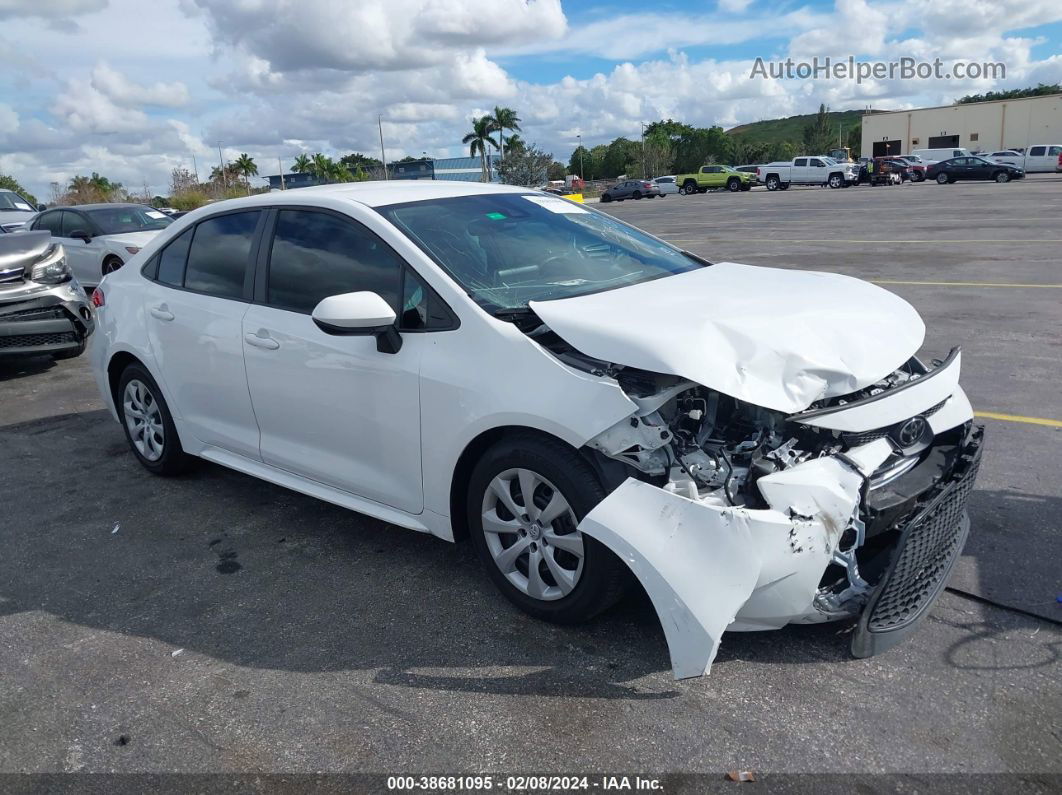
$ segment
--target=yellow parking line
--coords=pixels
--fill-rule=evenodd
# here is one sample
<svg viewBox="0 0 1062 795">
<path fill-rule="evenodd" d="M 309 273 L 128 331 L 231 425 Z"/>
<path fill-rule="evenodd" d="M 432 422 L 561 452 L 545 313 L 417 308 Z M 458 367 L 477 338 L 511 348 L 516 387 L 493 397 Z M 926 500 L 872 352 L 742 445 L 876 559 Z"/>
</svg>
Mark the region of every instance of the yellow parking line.
<svg viewBox="0 0 1062 795">
<path fill-rule="evenodd" d="M 891 285 L 940 286 L 977 287 L 1001 287 L 1024 288 L 1062 288 L 1062 284 L 1009 283 L 975 282 L 914 281 L 896 280 L 872 280 L 866 280 L 876 284 Z"/>
<path fill-rule="evenodd" d="M 973 416 L 981 418 L 1022 423 L 1062 428 L 1062 421 L 1050 419 L 1024 416 L 993 412 L 981 412 L 975 411 Z"/>
</svg>

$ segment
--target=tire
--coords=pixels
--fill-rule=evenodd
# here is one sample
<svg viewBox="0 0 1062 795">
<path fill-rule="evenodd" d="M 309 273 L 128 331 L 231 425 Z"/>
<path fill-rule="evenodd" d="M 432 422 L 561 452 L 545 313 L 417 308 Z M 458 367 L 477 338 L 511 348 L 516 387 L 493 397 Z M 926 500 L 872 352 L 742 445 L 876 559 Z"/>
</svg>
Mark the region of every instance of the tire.
<svg viewBox="0 0 1062 795">
<path fill-rule="evenodd" d="M 1006 183 L 1010 181 L 1010 177 L 1009 173 L 1004 171 L 1000 171 L 995 174 L 994 178 L 997 183 Z"/>
<path fill-rule="evenodd" d="M 577 523 L 607 495 L 591 466 L 574 450 L 560 441 L 533 434 L 518 434 L 504 440 L 489 449 L 472 471 L 467 498 L 470 534 L 478 554 L 492 581 L 513 604 L 536 618 L 566 624 L 585 622 L 614 604 L 621 597 L 630 581 L 629 569 L 602 543 L 575 530 Z M 522 512 L 524 504 L 520 483 L 533 483 L 534 505 L 538 515 L 524 520 L 505 505 Z M 537 521 L 547 510 L 559 512 L 545 527 Z M 495 527 L 513 527 L 513 532 L 484 530 L 484 519 Z M 562 505 L 555 506 L 554 500 L 559 493 Z M 532 570 L 540 575 L 532 581 Z M 519 546 L 518 553 L 508 552 Z M 531 560 L 538 562 L 533 570 Z"/>
<path fill-rule="evenodd" d="M 778 177 L 774 175 L 769 175 L 766 179 L 765 183 L 767 190 L 771 191 L 775 191 L 779 189 L 781 184 Z"/>
<path fill-rule="evenodd" d="M 842 187 L 844 183 L 844 177 L 840 174 L 831 174 L 828 179 L 828 186 L 832 189 L 837 189 Z"/>
<path fill-rule="evenodd" d="M 603 203 L 607 203 L 612 201 L 612 197 L 608 193 L 604 193 L 601 197 L 601 202 Z"/>
<path fill-rule="evenodd" d="M 121 259 L 115 256 L 109 256 L 102 262 L 102 277 L 121 268 L 124 263 Z"/>
<path fill-rule="evenodd" d="M 152 377 L 142 365 L 130 363 L 121 374 L 116 395 L 116 406 L 128 443 L 143 467 L 153 474 L 163 476 L 177 475 L 187 470 L 195 460 L 183 451 L 171 414 L 158 386 Z M 149 433 L 135 436 L 134 426 L 144 427 L 133 414 L 138 408 L 142 415 L 147 415 Z"/>
<path fill-rule="evenodd" d="M 728 191 L 733 192 L 738 192 L 741 188 L 740 180 L 736 178 L 732 178 L 727 181 L 726 187 Z"/>
<path fill-rule="evenodd" d="M 634 191 L 632 195 L 632 199 L 639 200 L 643 197 L 640 191 Z"/>
<path fill-rule="evenodd" d="M 950 181 L 947 174 L 943 172 L 937 174 L 936 178 L 936 182 L 941 185 L 948 184 Z"/>
<path fill-rule="evenodd" d="M 687 180 L 684 184 L 682 190 L 685 195 L 692 195 L 698 191 L 698 189 L 695 181 L 691 180 Z"/>
</svg>

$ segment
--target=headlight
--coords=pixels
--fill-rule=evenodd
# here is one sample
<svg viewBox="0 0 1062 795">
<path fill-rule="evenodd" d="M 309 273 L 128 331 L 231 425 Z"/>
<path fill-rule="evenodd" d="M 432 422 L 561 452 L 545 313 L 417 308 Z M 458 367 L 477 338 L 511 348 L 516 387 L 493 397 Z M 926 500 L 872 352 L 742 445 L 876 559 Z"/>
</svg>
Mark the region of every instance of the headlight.
<svg viewBox="0 0 1062 795">
<path fill-rule="evenodd" d="M 31 281 L 43 284 L 59 284 L 70 280 L 72 276 L 65 259 L 65 252 L 61 244 L 54 244 L 46 251 L 41 260 L 33 266 L 30 277 Z"/>
</svg>

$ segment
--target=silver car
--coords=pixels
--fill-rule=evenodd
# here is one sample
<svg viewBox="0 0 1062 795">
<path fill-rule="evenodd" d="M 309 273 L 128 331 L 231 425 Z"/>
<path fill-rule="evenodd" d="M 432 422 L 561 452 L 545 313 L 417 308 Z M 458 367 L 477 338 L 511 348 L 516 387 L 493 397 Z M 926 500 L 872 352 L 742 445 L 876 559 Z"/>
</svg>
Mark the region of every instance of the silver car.
<svg viewBox="0 0 1062 795">
<path fill-rule="evenodd" d="M 628 198 L 638 200 L 642 198 L 652 198 L 661 195 L 659 187 L 651 181 L 638 179 L 622 181 L 608 188 L 601 196 L 601 202 L 620 201 Z"/>
<path fill-rule="evenodd" d="M 0 235 L 0 360 L 29 356 L 50 356 L 56 359 L 74 358 L 84 351 L 87 338 L 94 330 L 94 314 L 83 290 L 68 268 L 63 246 L 53 241 L 47 232 L 16 232 Z"/>
</svg>

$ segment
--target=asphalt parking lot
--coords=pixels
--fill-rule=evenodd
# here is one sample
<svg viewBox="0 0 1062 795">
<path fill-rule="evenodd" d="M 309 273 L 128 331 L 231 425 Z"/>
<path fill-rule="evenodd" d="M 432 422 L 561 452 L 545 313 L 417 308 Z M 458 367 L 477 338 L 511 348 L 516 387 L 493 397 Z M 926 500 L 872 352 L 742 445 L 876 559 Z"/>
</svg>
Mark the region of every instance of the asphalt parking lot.
<svg viewBox="0 0 1062 795">
<path fill-rule="evenodd" d="M 835 271 L 875 280 L 912 302 L 927 322 L 926 357 L 963 345 L 963 384 L 977 410 L 1012 418 L 987 418 L 987 452 L 971 505 L 972 535 L 951 585 L 913 639 L 878 658 L 852 660 L 841 626 L 793 627 L 774 633 L 727 635 L 710 677 L 674 682 L 661 629 L 647 599 L 637 594 L 586 628 L 563 628 L 537 622 L 509 607 L 483 575 L 471 549 L 398 529 L 209 464 L 180 479 L 156 479 L 140 468 L 96 396 L 85 358 L 0 368 L 0 772 L 624 772 L 721 774 L 736 767 L 765 773 L 928 772 L 1062 775 L 1062 577 L 1062 427 L 1014 418 L 1062 420 L 1062 271 L 1062 177 L 1046 176 L 1006 185 L 992 183 L 710 194 L 611 204 L 606 210 L 711 260 Z"/>
</svg>

